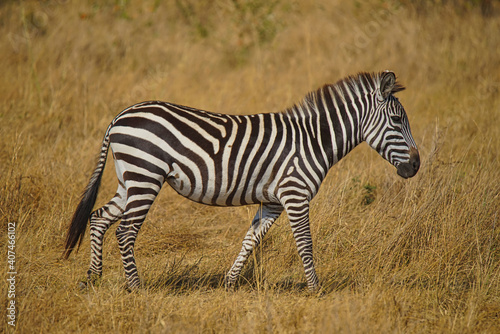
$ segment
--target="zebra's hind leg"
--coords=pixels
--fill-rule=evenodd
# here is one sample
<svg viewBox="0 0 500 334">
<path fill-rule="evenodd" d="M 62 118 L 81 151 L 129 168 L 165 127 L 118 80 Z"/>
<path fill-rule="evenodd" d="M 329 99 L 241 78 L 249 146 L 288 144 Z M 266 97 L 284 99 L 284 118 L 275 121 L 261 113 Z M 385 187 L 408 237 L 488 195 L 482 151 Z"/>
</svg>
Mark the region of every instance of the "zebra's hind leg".
<svg viewBox="0 0 500 334">
<path fill-rule="evenodd" d="M 118 242 L 128 287 L 131 291 L 141 286 L 134 255 L 134 246 L 139 231 L 145 218 L 160 189 L 133 187 L 128 189 L 127 194 L 128 198 L 126 208 L 121 221 L 116 231 L 116 235 Z"/>
<path fill-rule="evenodd" d="M 240 274 L 243 267 L 254 248 L 258 246 L 263 237 L 278 217 L 279 217 L 283 210 L 282 206 L 278 204 L 264 204 L 259 209 L 255 216 L 247 233 L 243 241 L 242 247 L 238 256 L 227 275 L 226 276 L 226 289 L 234 289 L 235 284 L 237 279 Z"/>
<path fill-rule="evenodd" d="M 91 214 L 90 221 L 90 247 L 91 251 L 90 258 L 90 266 L 87 275 L 88 282 L 93 283 L 101 277 L 102 273 L 102 252 L 104 235 L 111 225 L 121 218 L 125 209 L 125 201 L 126 193 L 123 184 L 120 182 L 115 196 L 105 205 Z"/>
</svg>

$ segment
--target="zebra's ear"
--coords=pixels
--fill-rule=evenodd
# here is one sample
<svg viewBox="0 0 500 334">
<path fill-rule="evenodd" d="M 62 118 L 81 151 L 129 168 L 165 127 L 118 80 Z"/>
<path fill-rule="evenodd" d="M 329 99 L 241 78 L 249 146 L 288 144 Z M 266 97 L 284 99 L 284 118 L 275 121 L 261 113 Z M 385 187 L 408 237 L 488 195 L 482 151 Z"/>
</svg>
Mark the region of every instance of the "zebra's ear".
<svg viewBox="0 0 500 334">
<path fill-rule="evenodd" d="M 381 79 L 380 90 L 383 99 L 386 99 L 393 91 L 395 87 L 396 83 L 396 77 L 394 73 L 389 71 L 385 71 L 387 72 L 383 72 Z"/>
</svg>

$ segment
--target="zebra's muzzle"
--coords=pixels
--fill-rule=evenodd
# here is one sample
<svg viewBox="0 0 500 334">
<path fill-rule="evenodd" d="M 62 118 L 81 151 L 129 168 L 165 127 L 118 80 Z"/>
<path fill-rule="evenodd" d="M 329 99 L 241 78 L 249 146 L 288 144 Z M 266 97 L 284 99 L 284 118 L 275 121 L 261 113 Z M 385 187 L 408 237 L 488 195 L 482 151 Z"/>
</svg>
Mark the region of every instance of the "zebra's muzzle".
<svg viewBox="0 0 500 334">
<path fill-rule="evenodd" d="M 406 179 L 415 176 L 419 169 L 420 165 L 420 161 L 419 154 L 417 149 L 412 147 L 411 149 L 410 147 L 410 157 L 408 162 L 404 163 L 400 163 L 397 168 L 397 174 L 402 177 Z"/>
</svg>

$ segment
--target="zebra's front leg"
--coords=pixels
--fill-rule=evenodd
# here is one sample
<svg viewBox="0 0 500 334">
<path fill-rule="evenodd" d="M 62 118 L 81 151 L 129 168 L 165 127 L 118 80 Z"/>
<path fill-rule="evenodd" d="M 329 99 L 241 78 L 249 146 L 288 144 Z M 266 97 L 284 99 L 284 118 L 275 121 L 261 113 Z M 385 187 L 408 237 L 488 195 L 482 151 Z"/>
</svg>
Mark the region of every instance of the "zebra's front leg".
<svg viewBox="0 0 500 334">
<path fill-rule="evenodd" d="M 266 204 L 261 206 L 253 219 L 250 227 L 243 241 L 242 247 L 238 256 L 227 275 L 226 276 L 226 288 L 232 290 L 234 287 L 237 279 L 240 274 L 243 267 L 254 248 L 258 246 L 263 237 L 275 221 L 280 215 L 283 210 L 282 205 Z"/>
<path fill-rule="evenodd" d="M 315 269 L 313 259 L 313 251 L 309 220 L 309 202 L 305 200 L 303 202 L 297 203 L 295 201 L 285 206 L 290 222 L 291 227 L 298 251 L 300 257 L 303 263 L 308 287 L 309 291 L 316 291 L 319 287 L 319 281 Z"/>
</svg>

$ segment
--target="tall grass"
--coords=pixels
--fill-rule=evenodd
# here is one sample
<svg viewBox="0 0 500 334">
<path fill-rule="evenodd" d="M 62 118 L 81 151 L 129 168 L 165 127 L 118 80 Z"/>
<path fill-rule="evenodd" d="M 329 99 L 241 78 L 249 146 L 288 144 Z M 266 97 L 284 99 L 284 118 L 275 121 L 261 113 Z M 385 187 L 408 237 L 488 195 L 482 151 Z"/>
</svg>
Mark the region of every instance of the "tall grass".
<svg viewBox="0 0 500 334">
<path fill-rule="evenodd" d="M 500 23 L 498 3 L 493 2 L 490 14 L 484 16 L 476 2 L 440 5 L 428 3 L 423 11 L 406 2 L 391 1 L 341 2 L 326 1 L 256 1 L 233 1 L 131 2 L 11 1 L 0 4 L 0 97 L 0 228 L 7 232 L 7 222 L 16 222 L 16 328 L 2 322 L 3 329 L 20 333 L 45 332 L 415 332 L 500 332 L 500 111 L 500 60 L 498 56 Z M 137 293 L 127 293 L 113 228 L 105 238 L 103 278 L 96 285 L 81 291 L 77 282 L 84 279 L 88 260 L 88 236 L 81 250 L 66 261 L 61 260 L 65 233 L 79 197 L 91 173 L 105 127 L 121 109 L 141 100 L 159 99 L 225 113 L 238 114 L 277 111 L 297 102 L 309 91 L 359 71 L 377 71 L 393 69 L 408 89 L 398 94 L 407 111 L 422 158 L 422 168 L 414 179 L 400 180 L 393 168 L 363 144 L 332 169 L 310 208 L 315 259 L 322 286 L 321 295 L 307 294 L 303 271 L 286 218 L 280 217 L 244 270 L 236 291 L 230 294 L 223 289 L 223 277 L 237 255 L 243 237 L 257 207 L 215 208 L 192 203 L 165 187 L 140 231 L 135 250 L 143 286 Z M 111 162 L 105 170 L 98 206 L 105 203 L 117 187 Z M 3 284 L 0 293 L 6 309 L 8 285 Z M 0 238 L 2 253 L 7 254 L 7 237 Z"/>
</svg>

